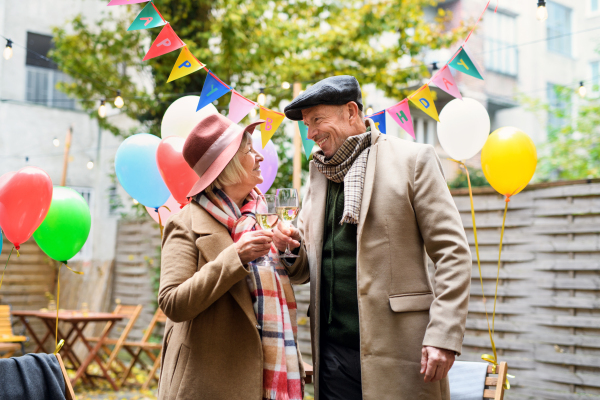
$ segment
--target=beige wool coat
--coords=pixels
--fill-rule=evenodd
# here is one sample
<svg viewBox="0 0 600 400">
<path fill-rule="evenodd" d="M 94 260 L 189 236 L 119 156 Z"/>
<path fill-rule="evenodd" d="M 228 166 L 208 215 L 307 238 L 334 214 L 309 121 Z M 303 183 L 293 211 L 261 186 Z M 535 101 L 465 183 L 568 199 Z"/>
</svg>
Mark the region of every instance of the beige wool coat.
<svg viewBox="0 0 600 400">
<path fill-rule="evenodd" d="M 425 383 L 420 372 L 421 349 L 426 345 L 461 352 L 468 305 L 472 259 L 462 223 L 444 178 L 440 162 L 432 146 L 415 143 L 381 134 L 375 129 L 372 133 L 372 144 L 368 159 L 357 237 L 357 282 L 360 330 L 360 353 L 363 400 L 451 400 L 447 378 L 433 383 Z M 317 400 L 319 383 L 320 289 L 327 179 L 311 162 L 309 188 L 299 218 L 299 228 L 303 240 L 298 259 L 288 269 L 292 283 L 298 284 L 310 281 L 310 317 Z M 436 265 L 433 286 L 427 268 L 427 254 Z"/>
<path fill-rule="evenodd" d="M 168 318 L 163 341 L 162 365 L 159 386 L 158 400 L 228 400 L 239 399 L 258 400 L 262 399 L 263 350 L 249 289 L 245 278 L 250 272 L 248 266 L 242 264 L 234 247 L 233 240 L 225 227 L 194 201 L 169 220 L 165 228 L 162 245 L 161 272 L 158 304 Z M 304 376 L 303 364 L 299 353 L 300 375 Z"/>
</svg>

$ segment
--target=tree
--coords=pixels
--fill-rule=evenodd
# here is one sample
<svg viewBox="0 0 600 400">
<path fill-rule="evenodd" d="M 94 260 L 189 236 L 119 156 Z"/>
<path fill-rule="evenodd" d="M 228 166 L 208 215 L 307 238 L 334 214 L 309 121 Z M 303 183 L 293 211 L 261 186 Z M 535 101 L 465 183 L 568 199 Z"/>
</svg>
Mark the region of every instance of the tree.
<svg viewBox="0 0 600 400">
<path fill-rule="evenodd" d="M 441 7 L 433 21 L 425 21 L 424 8 L 437 5 L 433 0 L 328 1 L 296 0 L 160 0 L 157 4 L 158 9 L 197 58 L 208 65 L 215 74 L 245 96 L 255 99 L 260 87 L 266 88 L 270 108 L 278 109 L 281 100 L 291 100 L 292 92 L 281 88 L 281 82 L 313 82 L 332 75 L 352 74 L 362 83 L 374 83 L 390 97 L 399 99 L 407 94 L 406 87 L 430 73 L 420 59 L 424 50 L 446 47 L 467 33 L 463 25 L 453 29 L 446 29 L 451 17 Z M 123 6 L 127 11 L 119 16 L 110 16 L 89 23 L 78 16 L 65 27 L 54 28 L 55 48 L 50 56 L 75 80 L 60 85 L 60 89 L 69 95 L 82 100 L 82 106 L 92 117 L 96 117 L 100 98 L 113 99 L 117 90 L 121 90 L 126 103 L 122 110 L 131 118 L 140 122 L 148 132 L 159 135 L 161 118 L 167 107 L 183 93 L 200 93 L 206 74 L 198 72 L 172 82 L 166 82 L 179 52 L 173 52 L 146 62 L 141 61 L 149 44 L 159 29 L 127 32 L 127 27 L 141 8 L 137 6 Z M 101 126 L 118 135 L 127 136 L 133 132 L 122 132 L 107 119 L 100 119 Z M 283 151 L 290 139 L 282 139 L 281 131 L 273 138 Z M 219 99 L 218 108 L 227 108 L 229 95 Z M 279 154 L 287 160 L 284 151 Z"/>
<path fill-rule="evenodd" d="M 580 98 L 575 95 L 575 91 L 568 87 L 557 86 L 550 95 L 551 99 L 548 103 L 523 96 L 521 100 L 528 110 L 547 117 L 547 141 L 539 147 L 539 159 L 536 174 L 536 180 L 541 181 L 585 179 L 600 177 L 600 99 L 597 94 L 591 98 Z"/>
</svg>

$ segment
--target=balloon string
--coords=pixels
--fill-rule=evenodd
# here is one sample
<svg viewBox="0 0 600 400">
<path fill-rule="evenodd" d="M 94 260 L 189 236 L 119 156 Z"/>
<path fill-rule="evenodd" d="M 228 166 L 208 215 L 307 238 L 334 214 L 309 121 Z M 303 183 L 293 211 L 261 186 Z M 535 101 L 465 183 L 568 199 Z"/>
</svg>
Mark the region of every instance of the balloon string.
<svg viewBox="0 0 600 400">
<path fill-rule="evenodd" d="M 474 237 L 478 269 L 482 293 L 484 308 L 492 350 L 494 355 L 493 358 L 494 369 L 497 364 L 497 353 L 492 331 L 490 327 L 489 316 L 487 310 L 487 303 L 484 291 L 480 260 L 476 223 L 471 181 L 470 180 L 470 175 L 467 167 L 464 162 L 452 159 L 448 159 L 459 164 L 466 172 L 469 194 L 473 225 Z M 490 356 L 486 354 L 482 355 L 482 359 L 489 361 Z"/>
<path fill-rule="evenodd" d="M 56 316 L 55 337 L 55 347 L 58 348 L 58 332 L 59 312 L 60 288 L 60 273 L 62 265 L 62 263 L 60 263 L 58 272 L 57 277 L 57 285 L 56 312 Z"/>
<path fill-rule="evenodd" d="M 160 212 L 159 214 L 159 208 L 156 208 L 155 210 L 158 215 L 159 222 L 159 226 L 161 235 L 161 241 L 163 237 L 163 232 L 164 228 L 162 224 Z"/>
<path fill-rule="evenodd" d="M 492 335 L 495 331 L 495 314 L 496 310 L 497 296 L 499 280 L 499 276 L 501 264 L 501 256 L 503 240 L 503 236 L 504 234 L 506 217 L 507 213 L 508 203 L 510 200 L 507 195 L 505 202 L 505 206 L 500 238 L 499 251 L 498 266 L 497 275 L 496 286 L 495 290 L 494 305 L 492 317 Z"/>
<path fill-rule="evenodd" d="M 6 269 L 11 256 L 14 249 L 14 245 L 10 252 L 8 257 L 7 261 L 3 270 L 2 276 L 0 280 L 0 289 L 2 286 L 3 280 Z"/>
<path fill-rule="evenodd" d="M 66 267 L 71 271 L 76 274 L 80 275 L 84 275 L 84 272 L 80 271 L 73 270 L 72 268 L 68 266 L 67 262 L 63 262 Z"/>
</svg>

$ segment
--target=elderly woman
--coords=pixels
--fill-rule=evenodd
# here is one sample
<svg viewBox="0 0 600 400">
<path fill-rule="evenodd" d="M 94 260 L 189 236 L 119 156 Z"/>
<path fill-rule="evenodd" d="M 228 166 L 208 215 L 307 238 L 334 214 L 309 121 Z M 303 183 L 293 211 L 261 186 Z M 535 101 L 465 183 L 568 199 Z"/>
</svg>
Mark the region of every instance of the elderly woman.
<svg viewBox="0 0 600 400">
<path fill-rule="evenodd" d="M 222 400 L 302 399 L 304 371 L 296 340 L 296 303 L 288 277 L 283 268 L 272 265 L 258 265 L 250 262 L 267 254 L 271 248 L 273 233 L 259 229 L 254 215 L 255 209 L 264 205 L 256 185 L 263 182 L 259 165 L 263 158 L 252 146 L 251 134 L 260 121 L 243 128 L 219 114 L 213 114 L 200 121 L 187 138 L 183 150 L 183 157 L 200 177 L 188 196 L 194 199 L 166 224 L 162 246 L 161 276 L 158 303 L 168 318 L 163 343 L 163 357 L 159 388 L 159 400 L 192 399 Z"/>
</svg>

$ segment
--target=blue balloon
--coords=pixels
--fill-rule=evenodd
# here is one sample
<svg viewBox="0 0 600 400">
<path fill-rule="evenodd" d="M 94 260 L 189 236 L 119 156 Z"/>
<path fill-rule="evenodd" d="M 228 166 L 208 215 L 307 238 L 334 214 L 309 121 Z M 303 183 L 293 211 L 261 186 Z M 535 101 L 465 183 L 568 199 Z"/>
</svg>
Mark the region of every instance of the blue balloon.
<svg viewBox="0 0 600 400">
<path fill-rule="evenodd" d="M 170 193 L 160 174 L 157 164 L 156 157 L 156 152 L 161 139 L 156 136 L 145 133 L 141 133 L 130 136 L 122 142 L 117 151 L 115 159 L 115 169 L 117 177 L 120 183 L 129 195 L 145 206 L 152 208 L 158 208 L 165 204 L 170 197 Z"/>
</svg>

